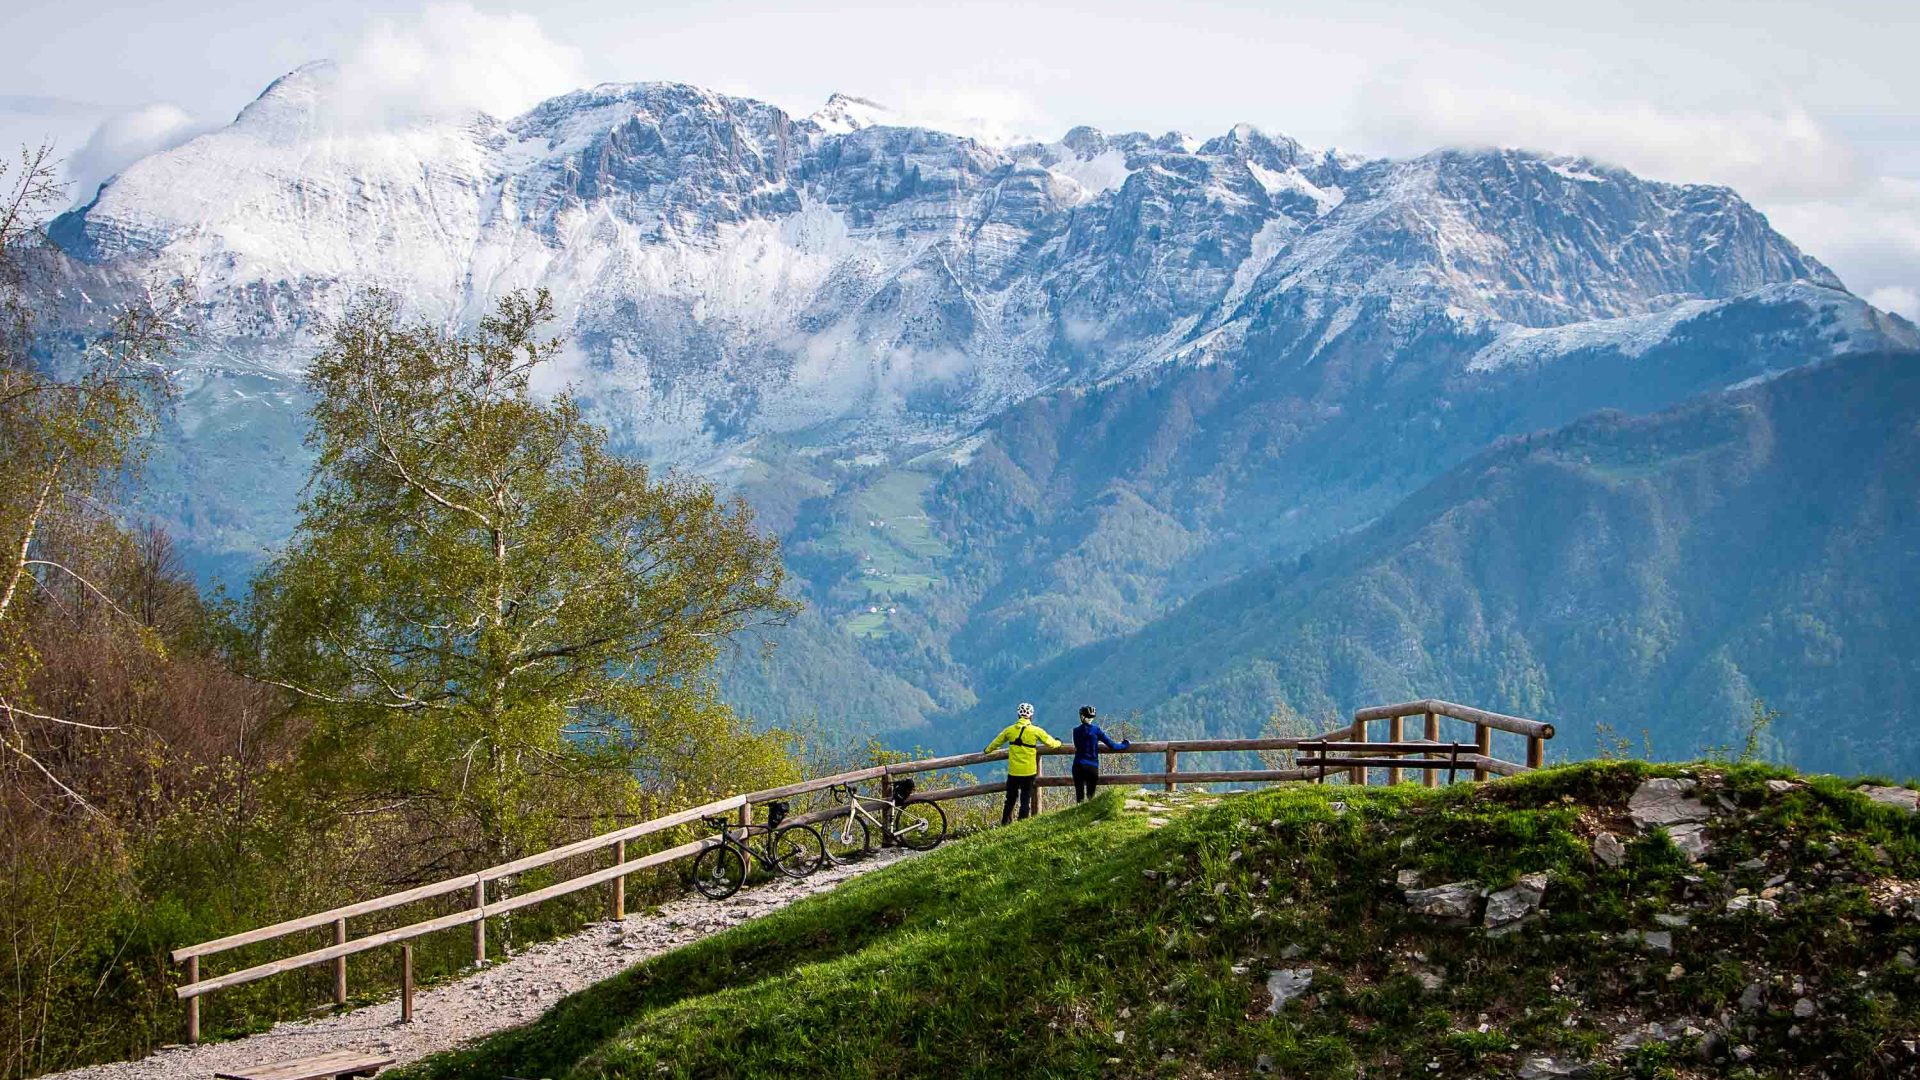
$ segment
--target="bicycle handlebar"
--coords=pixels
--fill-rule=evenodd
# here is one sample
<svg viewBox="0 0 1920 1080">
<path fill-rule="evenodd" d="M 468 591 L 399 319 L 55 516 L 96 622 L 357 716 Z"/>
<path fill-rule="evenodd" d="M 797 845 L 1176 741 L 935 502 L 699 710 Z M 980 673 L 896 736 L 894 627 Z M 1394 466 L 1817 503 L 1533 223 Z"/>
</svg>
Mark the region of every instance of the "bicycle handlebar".
<svg viewBox="0 0 1920 1080">
<path fill-rule="evenodd" d="M 726 829 L 730 824 L 727 818 L 720 817 L 708 816 L 701 819 L 702 823 L 708 828 L 712 830 L 718 831 Z"/>
</svg>

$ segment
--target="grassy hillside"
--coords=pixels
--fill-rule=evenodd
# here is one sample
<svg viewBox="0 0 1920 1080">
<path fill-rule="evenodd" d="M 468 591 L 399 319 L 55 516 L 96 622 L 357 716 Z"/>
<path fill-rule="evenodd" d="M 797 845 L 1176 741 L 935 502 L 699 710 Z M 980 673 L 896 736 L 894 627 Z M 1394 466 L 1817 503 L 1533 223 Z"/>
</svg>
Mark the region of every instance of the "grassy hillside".
<svg viewBox="0 0 1920 1080">
<path fill-rule="evenodd" d="M 1442 696 L 1559 722 L 1553 750 L 1583 758 L 1595 748 L 1597 719 L 1639 743 L 1645 729 L 1658 756 L 1684 758 L 1734 742 L 1757 697 L 1781 712 L 1774 752 L 1804 768 L 1920 774 L 1920 749 L 1888 702 L 1920 692 L 1914 645 L 1920 638 L 1920 608 L 1911 597 L 1920 559 L 1920 357 L 1847 357 L 1651 417 L 1604 414 L 1489 450 L 1411 497 L 1364 531 L 1213 590 L 1131 636 L 1075 652 L 1025 673 L 1015 684 L 1052 716 L 1089 699 L 1114 716 L 1141 709 L 1143 728 L 1157 733 L 1247 734 L 1281 701 L 1310 716 L 1341 703 Z M 967 733 L 977 736 L 998 721 L 997 714 L 974 716 Z"/>
<path fill-rule="evenodd" d="M 1511 781 L 1438 790 L 1300 786 L 1239 796 L 1155 819 L 1111 792 L 1092 804 L 966 839 L 640 967 L 563 1002 L 538 1023 L 406 1070 L 408 1080 L 496 1077 L 1284 1076 L 1321 1078 L 1560 1076 L 1581 1065 L 1593 1077 L 1911 1076 L 1920 1065 L 1912 1040 L 1920 1025 L 1920 817 L 1871 801 L 1843 783 L 1750 767 L 1690 769 L 1711 850 L 1694 864 L 1659 830 L 1636 830 L 1627 805 L 1646 776 L 1682 772 L 1623 763 L 1570 767 Z M 1502 890 L 1531 874 L 1545 874 L 1543 906 L 1509 933 L 1488 933 L 1478 898 L 1460 926 L 1414 910 L 1405 889 L 1460 883 Z M 1625 841 L 1614 866 L 1605 840 L 1603 831 Z"/>
</svg>

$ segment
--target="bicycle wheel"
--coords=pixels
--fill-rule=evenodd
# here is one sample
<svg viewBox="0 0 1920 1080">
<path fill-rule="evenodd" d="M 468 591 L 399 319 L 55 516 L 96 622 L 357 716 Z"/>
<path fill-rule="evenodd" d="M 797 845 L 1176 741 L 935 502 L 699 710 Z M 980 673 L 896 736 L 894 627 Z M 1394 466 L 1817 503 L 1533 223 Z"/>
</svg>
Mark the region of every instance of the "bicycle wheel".
<svg viewBox="0 0 1920 1080">
<path fill-rule="evenodd" d="M 773 836 L 772 847 L 775 865 L 783 875 L 794 878 L 804 878 L 818 870 L 824 858 L 824 845 L 821 835 L 812 825 L 789 825 Z"/>
<path fill-rule="evenodd" d="M 705 850 L 696 859 L 693 870 L 694 884 L 697 890 L 710 899 L 719 900 L 729 897 L 740 889 L 747 876 L 747 866 L 742 854 L 731 845 L 720 845 Z"/>
<path fill-rule="evenodd" d="M 872 849 L 872 839 L 870 829 L 864 818 L 854 815 L 849 817 L 823 823 L 821 827 L 825 843 L 825 853 L 827 860 L 836 865 L 846 865 L 870 853 Z"/>
<path fill-rule="evenodd" d="M 903 846 L 920 851 L 929 850 L 941 843 L 946 837 L 948 827 L 944 811 L 935 802 L 914 802 L 894 810 L 894 837 Z"/>
</svg>

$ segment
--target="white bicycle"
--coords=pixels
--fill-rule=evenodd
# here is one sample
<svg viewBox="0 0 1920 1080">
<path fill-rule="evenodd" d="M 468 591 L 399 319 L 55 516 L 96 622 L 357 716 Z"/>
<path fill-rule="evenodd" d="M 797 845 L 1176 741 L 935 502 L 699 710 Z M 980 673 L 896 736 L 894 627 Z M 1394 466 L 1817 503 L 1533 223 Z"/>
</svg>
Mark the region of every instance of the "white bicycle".
<svg viewBox="0 0 1920 1080">
<path fill-rule="evenodd" d="M 826 856 L 830 862 L 843 865 L 872 852 L 876 834 L 915 851 L 931 850 L 947 837 L 948 826 L 944 811 L 934 801 L 908 802 L 915 786 L 912 781 L 903 779 L 894 783 L 891 800 L 860 794 L 856 784 L 834 785 L 828 789 L 835 802 L 846 801 L 848 808 L 847 816 L 821 823 L 820 827 L 826 841 Z"/>
</svg>

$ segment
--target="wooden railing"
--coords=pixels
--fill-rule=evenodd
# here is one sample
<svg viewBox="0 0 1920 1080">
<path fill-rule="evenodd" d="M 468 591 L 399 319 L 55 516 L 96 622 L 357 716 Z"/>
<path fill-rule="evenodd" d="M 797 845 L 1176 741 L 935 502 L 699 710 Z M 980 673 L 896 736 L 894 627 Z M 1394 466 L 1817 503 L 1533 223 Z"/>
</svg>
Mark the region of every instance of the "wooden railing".
<svg viewBox="0 0 1920 1080">
<path fill-rule="evenodd" d="M 486 919 L 610 882 L 613 918 L 625 916 L 625 879 L 633 873 L 696 855 L 718 841 L 702 838 L 629 860 L 627 842 L 711 817 L 737 813 L 742 824 L 752 824 L 754 807 L 848 784 L 877 781 L 881 796 L 890 798 L 895 777 L 1004 761 L 1006 750 L 877 765 L 713 801 L 472 873 L 174 950 L 173 959 L 186 965 L 185 978 L 175 994 L 187 1002 L 187 1040 L 197 1042 L 200 1035 L 200 997 L 289 971 L 331 962 L 335 1004 L 347 1002 L 347 957 L 398 943 L 402 948 L 402 1018 L 412 1016 L 412 939 L 471 924 L 476 966 L 486 963 Z M 1159 772 L 1102 773 L 1102 784 L 1174 787 L 1179 783 L 1231 783 L 1324 780 L 1330 768 L 1346 772 L 1349 782 L 1365 784 L 1370 769 L 1386 768 L 1390 784 L 1400 782 L 1403 768 L 1421 770 L 1428 785 L 1436 784 L 1441 769 L 1472 768 L 1475 780 L 1522 773 L 1541 766 L 1544 741 L 1553 737 L 1553 725 L 1430 699 L 1358 710 L 1351 725 L 1316 737 L 1135 741 L 1119 754 L 1160 755 L 1165 768 Z M 200 958 L 331 925 L 334 944 L 203 980 Z M 348 938 L 348 920 L 458 892 L 472 897 L 466 909 L 358 938 Z M 610 865 L 523 894 L 489 900 L 487 884 L 600 850 L 610 852 Z M 1179 770 L 1181 754 L 1293 750 L 1297 758 L 1292 768 Z M 945 801 L 1004 792 L 1005 781 L 917 791 L 908 801 Z M 1528 738 L 1526 766 L 1493 757 L 1490 736 L 1496 729 Z M 1473 725 L 1477 736 L 1472 746 L 1439 742 L 1439 717 L 1450 717 Z M 810 823 L 834 818 L 845 810 L 830 808 L 787 817 L 784 823 Z M 1423 715 L 1425 739 L 1404 739 L 1404 719 Z M 1390 720 L 1390 734 L 1385 742 L 1368 741 L 1368 723 Z M 1047 774 L 1043 759 L 1038 787 L 1069 786 L 1072 777 Z M 1071 746 L 1039 748 L 1042 759 L 1072 754 Z"/>
</svg>

